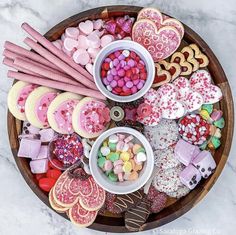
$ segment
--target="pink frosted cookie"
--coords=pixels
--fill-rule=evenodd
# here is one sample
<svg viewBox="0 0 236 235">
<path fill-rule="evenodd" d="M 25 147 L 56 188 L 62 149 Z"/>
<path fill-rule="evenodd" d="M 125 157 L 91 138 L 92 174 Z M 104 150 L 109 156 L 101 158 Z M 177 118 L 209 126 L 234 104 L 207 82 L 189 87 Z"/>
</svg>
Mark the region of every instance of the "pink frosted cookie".
<svg viewBox="0 0 236 235">
<path fill-rule="evenodd" d="M 26 120 L 25 111 L 25 104 L 26 100 L 31 92 L 37 87 L 39 87 L 36 85 L 27 83 L 22 81 L 18 81 L 12 86 L 8 94 L 8 100 L 7 98 L 8 107 L 13 116 L 20 120 Z"/>
<path fill-rule="evenodd" d="M 40 128 L 45 128 L 49 127 L 49 124 L 47 118 L 47 111 L 49 106 L 52 101 L 57 95 L 57 90 L 42 86 L 37 88 L 32 92 L 31 92 L 26 101 L 25 106 L 25 112 L 27 120 L 34 126 Z"/>
<path fill-rule="evenodd" d="M 101 101 L 89 97 L 85 97 L 78 103 L 73 112 L 72 117 L 72 124 L 75 131 L 76 132 L 81 136 L 87 138 L 94 138 L 98 136 L 104 131 L 106 130 L 109 124 L 110 120 L 110 114 L 109 116 L 110 111 L 106 104 Z"/>
<path fill-rule="evenodd" d="M 162 60 L 168 57 L 174 53 L 176 51 L 179 46 L 181 41 L 181 37 L 177 29 L 171 26 L 166 26 L 159 29 L 157 27 L 155 23 L 150 20 L 146 19 L 137 20 L 133 27 L 132 32 L 132 39 L 143 46 L 149 51 L 153 58 L 155 62 L 161 61 Z"/>
<path fill-rule="evenodd" d="M 137 20 L 144 19 L 148 19 L 155 23 L 158 29 L 159 29 L 166 26 L 171 26 L 177 29 L 182 39 L 184 35 L 184 28 L 181 22 L 173 18 L 168 17 L 161 13 L 158 9 L 152 8 L 143 8 L 138 14 Z"/>
<path fill-rule="evenodd" d="M 48 108 L 47 114 L 48 122 L 52 129 L 59 133 L 64 134 L 69 134 L 73 132 L 74 131 L 72 127 L 72 114 L 75 107 L 82 98 L 82 96 L 72 93 L 68 92 L 64 92 L 64 93 L 59 94 L 51 103 Z"/>
</svg>

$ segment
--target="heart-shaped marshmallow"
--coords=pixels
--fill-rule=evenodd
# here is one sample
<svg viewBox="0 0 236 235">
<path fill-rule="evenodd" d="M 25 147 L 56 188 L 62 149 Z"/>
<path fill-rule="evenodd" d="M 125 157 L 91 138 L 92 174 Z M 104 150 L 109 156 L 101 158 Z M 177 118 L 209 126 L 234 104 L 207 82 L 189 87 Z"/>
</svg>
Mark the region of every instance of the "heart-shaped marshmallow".
<svg viewBox="0 0 236 235">
<path fill-rule="evenodd" d="M 209 72 L 205 70 L 199 70 L 192 74 L 192 75 L 190 79 L 190 85 L 192 89 L 198 92 L 202 95 L 204 102 L 204 104 L 213 104 L 217 102 L 222 99 L 222 94 L 221 89 L 217 86 L 211 84 L 211 76 Z"/>
<path fill-rule="evenodd" d="M 81 31 L 83 33 L 87 35 L 90 35 L 88 34 L 92 33 L 93 29 L 93 22 L 89 20 L 87 20 L 84 22 L 79 23 L 79 28 Z"/>
<path fill-rule="evenodd" d="M 184 35 L 184 28 L 182 24 L 177 20 L 176 19 L 164 16 L 158 9 L 152 8 L 143 8 L 139 13 L 137 19 L 137 20 L 144 19 L 148 19 L 154 22 L 156 25 L 158 29 L 165 26 L 171 26 L 177 29 L 182 39 Z"/>
<path fill-rule="evenodd" d="M 179 46 L 181 41 L 181 37 L 178 32 L 175 28 L 171 26 L 167 26 L 163 27 L 158 30 L 155 23 L 150 20 L 144 19 L 143 19 L 136 22 L 133 27 L 132 34 L 132 39 L 142 45 L 149 51 L 153 58 L 155 62 L 161 61 L 162 60 L 168 57 L 176 51 Z"/>
</svg>

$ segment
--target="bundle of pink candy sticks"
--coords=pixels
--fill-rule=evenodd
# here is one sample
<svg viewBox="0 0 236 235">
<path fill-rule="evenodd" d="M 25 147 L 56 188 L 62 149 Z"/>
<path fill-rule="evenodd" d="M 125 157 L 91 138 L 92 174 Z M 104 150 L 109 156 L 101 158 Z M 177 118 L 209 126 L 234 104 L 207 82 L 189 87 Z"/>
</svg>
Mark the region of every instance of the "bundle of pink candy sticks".
<svg viewBox="0 0 236 235">
<path fill-rule="evenodd" d="M 57 89 L 71 92 L 82 95 L 105 100 L 106 99 L 98 90 L 94 82 L 91 74 L 87 72 L 84 68 L 77 64 L 67 55 L 60 50 L 51 42 L 34 29 L 28 23 L 23 23 L 21 27 L 25 31 L 35 40 L 27 37 L 24 39 L 24 43 L 30 47 L 34 52 L 7 41 L 5 42 L 3 55 L 6 57 L 2 60 L 4 64 L 17 70 L 17 72 L 9 70 L 8 73 L 8 77 L 26 82 L 32 83 Z"/>
</svg>

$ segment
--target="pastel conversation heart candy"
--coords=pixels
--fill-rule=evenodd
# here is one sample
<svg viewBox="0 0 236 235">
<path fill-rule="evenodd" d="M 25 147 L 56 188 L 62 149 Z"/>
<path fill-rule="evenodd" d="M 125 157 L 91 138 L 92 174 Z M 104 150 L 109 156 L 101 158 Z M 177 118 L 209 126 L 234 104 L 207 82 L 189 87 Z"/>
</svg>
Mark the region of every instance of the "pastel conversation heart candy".
<svg viewBox="0 0 236 235">
<path fill-rule="evenodd" d="M 84 22 L 79 23 L 79 28 L 84 34 L 89 35 L 93 30 L 93 22 L 89 20 L 87 20 Z"/>
<path fill-rule="evenodd" d="M 139 13 L 137 19 L 137 20 L 144 19 L 148 19 L 154 22 L 156 25 L 158 29 L 165 26 L 171 26 L 177 29 L 181 37 L 182 38 L 184 34 L 184 28 L 182 24 L 177 20 L 173 18 L 167 17 L 161 13 L 158 9 L 152 8 L 143 8 Z"/>
<path fill-rule="evenodd" d="M 192 89 L 198 92 L 202 95 L 204 100 L 204 104 L 212 104 L 218 102 L 222 97 L 222 93 L 220 88 L 216 86 L 211 84 L 211 76 L 209 72 L 205 70 L 198 70 L 194 73 L 193 73 L 190 79 L 190 85 Z"/>
<path fill-rule="evenodd" d="M 179 46 L 181 41 L 181 37 L 179 33 L 174 27 L 170 26 L 165 26 L 159 29 L 157 28 L 156 24 L 151 21 L 152 20 L 145 19 L 141 19 L 134 24 L 132 32 L 132 39 L 142 45 L 149 51 L 153 58 L 155 62 L 161 61 L 162 60 L 168 57 L 176 51 Z"/>
</svg>

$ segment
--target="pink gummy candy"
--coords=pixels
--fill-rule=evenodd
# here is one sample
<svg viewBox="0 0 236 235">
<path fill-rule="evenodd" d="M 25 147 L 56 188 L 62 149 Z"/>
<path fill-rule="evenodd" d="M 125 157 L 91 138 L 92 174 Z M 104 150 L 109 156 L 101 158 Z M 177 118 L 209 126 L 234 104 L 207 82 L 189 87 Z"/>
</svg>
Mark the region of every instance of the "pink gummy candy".
<svg viewBox="0 0 236 235">
<path fill-rule="evenodd" d="M 108 20 L 104 26 L 105 29 L 110 33 L 114 35 L 116 31 L 116 26 L 117 28 L 116 22 L 114 20 L 110 20 L 109 22 Z"/>
</svg>

